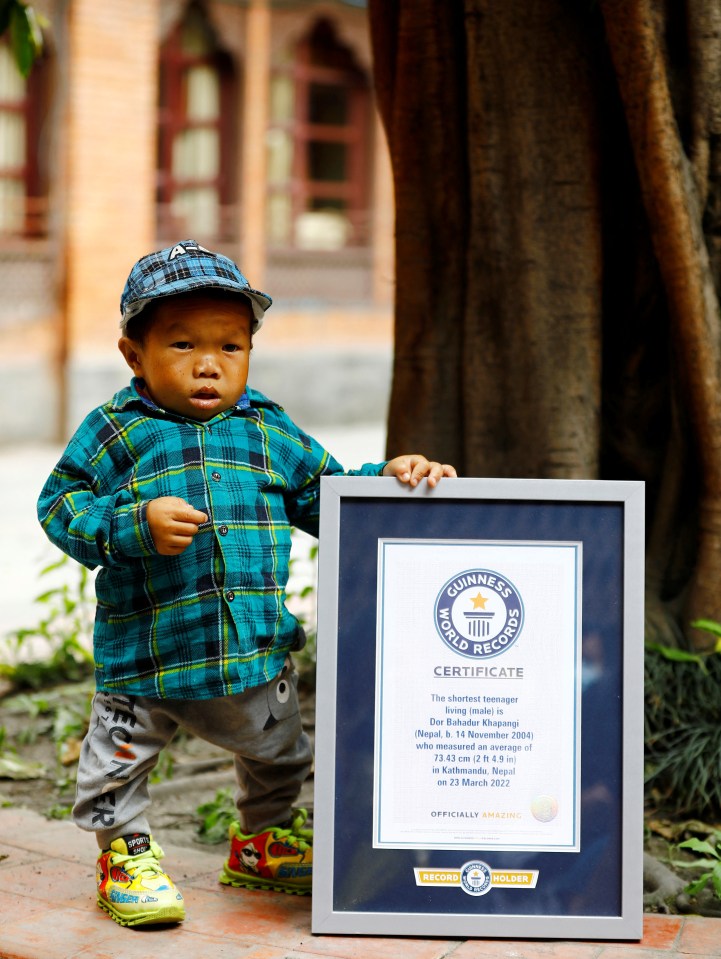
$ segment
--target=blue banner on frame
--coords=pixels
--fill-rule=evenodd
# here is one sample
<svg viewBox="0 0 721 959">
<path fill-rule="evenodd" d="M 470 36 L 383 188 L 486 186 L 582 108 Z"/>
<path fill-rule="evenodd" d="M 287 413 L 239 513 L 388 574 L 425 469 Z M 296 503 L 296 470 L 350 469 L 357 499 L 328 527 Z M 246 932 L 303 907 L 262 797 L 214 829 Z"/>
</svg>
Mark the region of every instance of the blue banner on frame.
<svg viewBox="0 0 721 959">
<path fill-rule="evenodd" d="M 514 496 L 477 496 L 477 489 L 498 491 L 501 481 L 445 480 L 434 493 L 399 495 L 395 482 L 345 478 L 324 486 L 325 533 L 322 537 L 319 613 L 316 814 L 329 833 L 317 824 L 313 932 L 448 935 L 441 917 L 457 916 L 456 932 L 468 936 L 516 935 L 591 938 L 636 938 L 641 929 L 642 755 L 642 484 L 544 482 L 542 498 L 531 495 L 541 481 L 510 481 Z M 633 703 L 628 702 L 628 682 L 638 683 Z"/>
</svg>

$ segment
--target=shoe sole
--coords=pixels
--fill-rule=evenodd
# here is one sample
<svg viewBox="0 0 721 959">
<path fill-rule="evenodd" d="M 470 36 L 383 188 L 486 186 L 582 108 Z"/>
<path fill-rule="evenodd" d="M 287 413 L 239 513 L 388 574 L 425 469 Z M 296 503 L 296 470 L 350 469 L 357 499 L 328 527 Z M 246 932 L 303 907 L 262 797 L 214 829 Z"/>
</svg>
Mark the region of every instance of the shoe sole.
<svg viewBox="0 0 721 959">
<path fill-rule="evenodd" d="M 311 886 L 306 887 L 280 883 L 266 878 L 247 875 L 237 874 L 230 875 L 226 872 L 222 872 L 219 877 L 219 883 L 238 888 L 245 888 L 253 890 L 260 890 L 280 892 L 302 896 L 311 895 Z"/>
<path fill-rule="evenodd" d="M 176 907 L 169 906 L 150 913 L 127 916 L 118 913 L 106 902 L 98 898 L 96 904 L 117 923 L 125 927 L 130 927 L 138 925 L 167 924 L 182 922 L 185 918 L 185 911 Z"/>
</svg>

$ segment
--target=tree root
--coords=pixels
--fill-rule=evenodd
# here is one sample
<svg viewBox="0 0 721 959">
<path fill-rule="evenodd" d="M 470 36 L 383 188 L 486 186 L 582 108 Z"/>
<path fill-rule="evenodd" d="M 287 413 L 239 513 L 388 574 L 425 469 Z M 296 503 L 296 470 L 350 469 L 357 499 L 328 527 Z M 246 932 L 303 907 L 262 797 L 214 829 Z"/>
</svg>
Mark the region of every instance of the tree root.
<svg viewBox="0 0 721 959">
<path fill-rule="evenodd" d="M 684 891 L 686 883 L 675 873 L 649 853 L 644 852 L 643 865 L 644 895 L 644 911 L 649 911 L 672 914 L 689 912 L 691 907 L 689 898 Z"/>
</svg>

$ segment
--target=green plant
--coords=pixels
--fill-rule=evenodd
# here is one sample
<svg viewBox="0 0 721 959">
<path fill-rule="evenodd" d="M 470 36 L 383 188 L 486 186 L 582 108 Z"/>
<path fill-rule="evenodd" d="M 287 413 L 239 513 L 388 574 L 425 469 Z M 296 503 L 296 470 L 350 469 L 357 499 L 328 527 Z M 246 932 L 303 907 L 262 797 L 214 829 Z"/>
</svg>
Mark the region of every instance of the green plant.
<svg viewBox="0 0 721 959">
<path fill-rule="evenodd" d="M 42 778 L 46 771 L 41 763 L 25 761 L 19 757 L 16 750 L 8 741 L 6 726 L 0 726 L 0 778 L 15 780 L 24 780 Z"/>
<path fill-rule="evenodd" d="M 647 796 L 671 814 L 693 815 L 702 818 L 718 816 L 721 806 L 721 779 L 719 775 L 718 758 L 721 753 L 721 655 L 715 650 L 705 653 L 692 653 L 649 643 L 646 647 L 645 668 L 645 743 Z M 706 620 L 692 624 L 705 629 Z"/>
<path fill-rule="evenodd" d="M 41 53 L 43 48 L 42 28 L 49 26 L 47 18 L 37 13 L 33 6 L 21 0 L 0 0 L 0 36 L 8 30 L 11 47 L 16 64 L 24 77 L 28 76 L 34 62 Z"/>
<path fill-rule="evenodd" d="M 174 774 L 175 762 L 174 758 L 171 752 L 168 748 L 164 748 L 159 753 L 157 762 L 150 774 L 149 781 L 151 784 L 155 784 L 172 779 Z"/>
<path fill-rule="evenodd" d="M 14 734 L 5 738 L 13 743 L 4 750 L 0 742 L 0 776 L 15 779 L 52 779 L 58 800 L 74 788 L 74 776 L 68 776 L 65 770 L 77 760 L 88 722 L 94 685 L 90 683 L 78 684 L 74 683 L 63 687 L 57 687 L 42 693 L 19 693 L 3 702 L 4 713 L 10 719 Z M 25 746 L 34 744 L 41 738 L 53 742 L 56 760 L 54 768 L 23 759 L 16 754 Z M 54 818 L 57 812 L 50 812 Z"/>
<path fill-rule="evenodd" d="M 682 868 L 699 869 L 705 870 L 700 876 L 687 885 L 685 890 L 689 895 L 696 896 L 710 882 L 716 898 L 721 899 L 721 831 L 714 830 L 705 841 L 693 837 L 679 844 L 678 848 L 698 853 L 709 858 L 701 858 L 690 861 L 682 860 L 674 860 L 674 865 Z"/>
<path fill-rule="evenodd" d="M 60 582 L 39 594 L 34 601 L 43 611 L 36 626 L 14 630 L 6 635 L 3 642 L 12 653 L 13 664 L 0 663 L 0 675 L 4 675 L 20 688 L 25 687 L 36 689 L 64 681 L 77 681 L 89 675 L 93 667 L 92 644 L 92 633 L 95 605 L 87 569 L 62 555 L 58 560 L 44 567 L 38 575 L 43 578 L 62 571 Z M 67 575 L 68 569 L 75 573 L 75 578 L 68 581 Z M 24 658 L 17 661 L 21 654 Z"/>
<path fill-rule="evenodd" d="M 691 626 L 709 633 L 717 639 L 714 647 L 713 652 L 717 653 L 721 653 L 721 623 L 708 619 L 697 619 L 691 623 Z"/>
<path fill-rule="evenodd" d="M 710 656 L 721 653 L 721 624 L 713 620 L 707 619 L 698 619 L 691 622 L 691 627 L 710 633 L 716 640 L 714 647 L 700 652 L 693 652 L 674 646 L 670 646 L 648 640 L 646 641 L 645 648 L 658 654 L 671 662 L 696 664 L 703 672 L 707 671 L 706 664 Z"/>
<path fill-rule="evenodd" d="M 45 692 L 31 693 L 20 693 L 7 700 L 4 708 L 8 715 L 27 716 L 27 722 L 15 736 L 19 744 L 32 744 L 40 735 L 48 735 L 52 738 L 59 759 L 63 759 L 64 748 L 67 743 L 83 739 L 87 728 L 94 686 L 88 683 L 57 687 Z"/>
<path fill-rule="evenodd" d="M 214 799 L 198 807 L 196 811 L 201 818 L 201 822 L 198 828 L 198 841 L 207 844 L 217 844 L 224 841 L 228 838 L 228 831 L 231 823 L 237 819 L 237 809 L 230 789 L 218 790 Z"/>
</svg>

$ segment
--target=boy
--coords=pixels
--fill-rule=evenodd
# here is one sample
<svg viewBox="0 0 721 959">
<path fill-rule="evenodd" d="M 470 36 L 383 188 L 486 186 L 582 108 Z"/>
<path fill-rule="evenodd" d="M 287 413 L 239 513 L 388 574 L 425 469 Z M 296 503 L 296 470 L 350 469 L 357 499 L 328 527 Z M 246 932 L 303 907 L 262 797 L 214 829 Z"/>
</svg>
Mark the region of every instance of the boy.
<svg viewBox="0 0 721 959">
<path fill-rule="evenodd" d="M 90 569 L 99 566 L 94 651 L 97 690 L 79 764 L 74 818 L 80 828 L 95 832 L 101 852 L 97 864 L 98 904 L 120 925 L 180 922 L 184 917 L 183 896 L 158 864 L 163 852 L 153 839 L 145 812 L 149 804 L 147 777 L 178 726 L 235 754 L 238 820 L 230 829 L 231 849 L 219 881 L 232 885 L 309 894 L 312 874 L 312 831 L 304 827 L 306 811 L 292 808 L 313 761 L 309 741 L 302 729 L 290 651 L 304 645 L 302 629 L 284 605 L 292 525 L 317 535 L 320 476 L 344 472 L 339 464 L 291 421 L 279 406 L 246 385 L 252 340 L 272 300 L 251 286 L 233 262 L 188 240 L 137 261 L 122 293 L 120 350 L 135 376 L 130 385 L 87 416 L 41 492 L 37 514 L 51 541 Z M 431 487 L 456 470 L 414 454 L 355 470 L 356 475 L 391 475 L 414 487 L 424 476 Z"/>
</svg>

